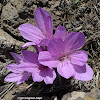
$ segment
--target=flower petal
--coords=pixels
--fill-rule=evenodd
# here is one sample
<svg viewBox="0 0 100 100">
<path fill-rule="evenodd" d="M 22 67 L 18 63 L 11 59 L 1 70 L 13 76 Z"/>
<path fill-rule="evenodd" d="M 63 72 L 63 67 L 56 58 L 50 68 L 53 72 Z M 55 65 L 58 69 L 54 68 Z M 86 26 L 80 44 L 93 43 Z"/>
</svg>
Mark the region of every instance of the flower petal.
<svg viewBox="0 0 100 100">
<path fill-rule="evenodd" d="M 48 46 L 48 44 L 50 40 L 48 39 L 43 39 L 40 43 L 39 45 L 42 46 Z"/>
<path fill-rule="evenodd" d="M 33 80 L 35 82 L 39 82 L 43 81 L 44 77 L 43 78 L 40 74 L 40 70 L 37 68 L 35 69 L 34 70 L 32 74 Z"/>
<path fill-rule="evenodd" d="M 80 49 L 85 43 L 85 36 L 80 32 L 72 32 L 68 34 L 64 42 L 65 42 L 66 49 L 64 50 L 68 52 L 67 53 L 70 51 L 68 50 L 73 51 Z"/>
<path fill-rule="evenodd" d="M 43 39 L 45 38 L 43 35 L 43 34 L 40 29 L 33 25 L 28 23 L 24 24 L 23 24 L 18 27 L 19 31 L 24 38 L 30 41 L 32 41 L 37 44 Z"/>
<path fill-rule="evenodd" d="M 50 68 L 53 67 L 57 67 L 58 63 L 59 65 L 59 60 L 58 60 L 54 57 L 52 57 L 50 53 L 47 51 L 43 51 L 39 53 L 39 55 L 38 59 L 39 63 L 44 64 L 42 65 L 49 66 Z"/>
<path fill-rule="evenodd" d="M 88 81 L 92 79 L 93 77 L 93 71 L 89 65 L 88 64 L 84 64 L 83 66 L 74 65 L 75 72 L 74 77 L 76 79 L 83 81 Z"/>
<path fill-rule="evenodd" d="M 10 53 L 16 61 L 17 63 L 21 63 L 20 62 L 22 59 L 23 58 L 19 55 L 15 53 L 11 52 Z"/>
<path fill-rule="evenodd" d="M 74 64 L 82 66 L 86 63 L 88 59 L 88 55 L 86 51 L 82 50 L 78 51 L 77 51 L 71 54 L 70 55 L 70 60 L 72 64 Z"/>
<path fill-rule="evenodd" d="M 60 39 L 54 39 L 50 40 L 50 41 L 47 48 L 51 55 L 57 57 L 58 57 L 58 59 L 63 56 L 64 56 L 64 49 L 65 51 L 64 41 L 63 40 L 59 38 Z"/>
<path fill-rule="evenodd" d="M 54 38 L 58 39 L 61 38 L 62 40 L 66 40 L 65 39 L 67 35 L 66 28 L 62 27 L 64 26 L 59 25 L 56 29 L 54 36 Z"/>
<path fill-rule="evenodd" d="M 53 22 L 51 18 L 51 16 L 49 16 L 44 20 L 45 24 L 45 28 L 46 32 L 45 36 L 49 39 L 52 39 L 53 37 Z"/>
<path fill-rule="evenodd" d="M 11 71 L 15 73 L 22 73 L 23 71 L 23 70 L 19 68 L 19 64 L 12 63 L 12 64 L 7 65 L 6 68 Z"/>
<path fill-rule="evenodd" d="M 23 75 L 19 81 L 18 79 L 17 85 L 18 85 L 25 81 L 25 80 L 29 80 L 28 79 L 31 75 L 31 73 L 24 72 Z"/>
<path fill-rule="evenodd" d="M 22 47 L 24 48 L 31 45 L 37 45 L 33 42 L 29 42 L 25 43 Z"/>
<path fill-rule="evenodd" d="M 5 78 L 4 80 L 10 82 L 14 82 L 18 81 L 22 78 L 22 74 L 20 74 L 10 73 L 12 74 L 8 74 Z"/>
<path fill-rule="evenodd" d="M 73 76 L 75 72 L 72 64 L 69 62 L 65 60 L 64 61 L 63 60 L 61 64 L 57 66 L 57 72 L 63 77 L 67 79 Z"/>
<path fill-rule="evenodd" d="M 41 71 L 40 74 L 40 75 L 44 77 L 44 82 L 47 84 L 53 84 L 54 79 L 55 81 L 56 75 L 56 74 L 54 70 L 49 68 L 43 68 L 45 69 Z"/>
<path fill-rule="evenodd" d="M 25 50 L 22 50 L 21 54 L 22 52 L 22 57 L 28 62 L 36 64 L 38 63 L 38 54 L 34 52 Z"/>
<path fill-rule="evenodd" d="M 36 69 L 38 65 L 33 63 L 26 62 L 22 62 L 18 65 L 20 70 L 26 71 L 32 73 L 34 70 L 35 67 Z"/>
<path fill-rule="evenodd" d="M 53 23 L 51 17 L 51 16 L 47 11 L 42 8 L 37 8 L 34 14 L 35 22 L 37 27 L 43 32 L 46 37 L 51 38 L 53 33 L 52 34 L 53 28 Z"/>
</svg>

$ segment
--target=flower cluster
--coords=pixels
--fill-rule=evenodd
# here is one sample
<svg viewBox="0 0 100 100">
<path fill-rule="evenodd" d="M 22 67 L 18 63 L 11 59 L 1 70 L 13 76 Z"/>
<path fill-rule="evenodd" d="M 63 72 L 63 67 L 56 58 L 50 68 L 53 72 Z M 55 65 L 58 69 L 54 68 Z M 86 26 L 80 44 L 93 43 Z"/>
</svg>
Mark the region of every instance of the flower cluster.
<svg viewBox="0 0 100 100">
<path fill-rule="evenodd" d="M 54 69 L 55 68 L 56 68 L 58 73 L 63 77 L 67 79 L 71 77 L 73 77 L 78 80 L 84 81 L 88 81 L 92 79 L 93 77 L 93 71 L 90 66 L 86 63 L 88 59 L 88 54 L 83 50 L 79 50 L 85 43 L 85 36 L 80 32 L 72 32 L 68 34 L 63 26 L 59 25 L 56 29 L 54 36 L 53 33 L 53 22 L 49 13 L 42 8 L 37 8 L 34 14 L 34 18 L 35 20 L 36 26 L 33 25 L 28 23 L 20 25 L 18 29 L 22 36 L 27 40 L 31 41 L 24 44 L 22 47 L 26 47 L 30 45 L 35 45 L 36 49 L 37 49 L 37 53 L 35 52 L 24 50 L 22 50 L 21 55 L 21 56 L 15 53 L 13 53 L 11 52 L 12 57 L 13 56 L 17 63 L 14 63 L 7 65 L 7 69 L 8 69 L 13 72 L 6 76 L 5 81 L 14 82 L 18 81 L 17 82 L 17 84 L 19 84 L 26 80 L 32 75 L 33 81 L 36 82 L 40 82 L 44 80 L 45 83 L 48 84 L 52 84 L 56 77 L 56 73 Z"/>
</svg>

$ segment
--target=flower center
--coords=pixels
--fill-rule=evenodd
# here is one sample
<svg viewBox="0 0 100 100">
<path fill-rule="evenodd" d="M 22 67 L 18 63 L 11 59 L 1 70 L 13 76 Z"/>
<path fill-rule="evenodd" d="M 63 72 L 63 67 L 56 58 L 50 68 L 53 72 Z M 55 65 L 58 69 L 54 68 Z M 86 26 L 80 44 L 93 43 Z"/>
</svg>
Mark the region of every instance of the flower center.
<svg viewBox="0 0 100 100">
<path fill-rule="evenodd" d="M 40 65 L 39 67 L 38 65 L 36 69 L 39 70 L 43 70 L 49 67 L 47 66 Z"/>
<path fill-rule="evenodd" d="M 57 60 L 59 60 L 62 61 L 67 59 L 67 57 L 65 56 L 61 57 Z"/>
<path fill-rule="evenodd" d="M 42 69 L 43 70 L 49 67 L 47 66 L 43 66 Z"/>
</svg>

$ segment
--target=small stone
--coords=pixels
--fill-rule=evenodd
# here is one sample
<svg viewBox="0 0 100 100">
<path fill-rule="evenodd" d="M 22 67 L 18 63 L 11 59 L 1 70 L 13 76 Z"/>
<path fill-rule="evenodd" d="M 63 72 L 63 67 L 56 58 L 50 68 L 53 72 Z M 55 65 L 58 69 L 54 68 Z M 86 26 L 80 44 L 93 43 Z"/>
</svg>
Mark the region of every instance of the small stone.
<svg viewBox="0 0 100 100">
<path fill-rule="evenodd" d="M 24 0 L 24 5 L 28 6 L 29 7 L 33 5 L 33 0 Z"/>
<path fill-rule="evenodd" d="M 0 2 L 0 13 L 2 9 L 2 4 Z"/>
<path fill-rule="evenodd" d="M 71 24 L 66 24 L 66 29 L 69 29 L 73 26 Z"/>
<path fill-rule="evenodd" d="M 61 15 L 61 12 L 60 11 L 56 11 L 55 14 L 59 16 Z"/>
<path fill-rule="evenodd" d="M 99 3 L 98 1 L 97 6 L 100 7 L 100 2 Z"/>
<path fill-rule="evenodd" d="M 57 100 L 57 97 L 55 97 L 54 100 Z"/>
<path fill-rule="evenodd" d="M 75 30 L 76 31 L 80 31 L 82 28 L 82 26 L 78 26 L 80 27 L 76 27 Z"/>
</svg>

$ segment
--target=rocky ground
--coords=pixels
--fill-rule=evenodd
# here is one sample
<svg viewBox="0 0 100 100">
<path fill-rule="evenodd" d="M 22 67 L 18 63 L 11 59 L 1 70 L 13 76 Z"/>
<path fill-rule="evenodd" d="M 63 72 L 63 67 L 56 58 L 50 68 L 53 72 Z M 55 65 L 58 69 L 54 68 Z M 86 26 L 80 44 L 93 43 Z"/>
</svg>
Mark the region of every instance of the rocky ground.
<svg viewBox="0 0 100 100">
<path fill-rule="evenodd" d="M 3 100 L 18 100 L 18 96 L 39 96 L 43 97 L 43 100 L 100 100 L 100 48 L 100 0 L 0 0 L 0 98 Z M 53 85 L 47 85 L 47 86 L 43 83 L 32 83 L 32 79 L 30 78 L 29 80 L 18 86 L 15 85 L 17 84 L 4 82 L 4 78 L 9 72 L 10 71 L 6 69 L 6 65 L 10 63 L 15 62 L 9 53 L 10 52 L 14 52 L 18 53 L 22 50 L 21 46 L 27 41 L 21 37 L 21 35 L 18 30 L 18 26 L 26 22 L 34 24 L 34 11 L 35 11 L 37 7 L 42 7 L 48 11 L 51 15 L 53 20 L 54 28 L 54 32 L 58 25 L 63 25 L 67 30 L 69 32 L 75 31 L 84 33 L 84 34 L 86 38 L 86 42 L 83 48 L 82 49 L 86 50 L 88 53 L 89 57 L 88 64 L 92 67 L 94 72 L 94 76 L 92 80 L 87 82 L 84 82 L 76 80 L 72 78 L 68 80 L 66 80 L 63 78 L 60 79 L 63 83 L 59 83 L 59 78 L 57 78 Z M 34 48 L 31 46 L 26 49 L 33 51 L 34 51 Z M 77 95 L 81 95 L 81 97 L 79 96 Z"/>
</svg>

